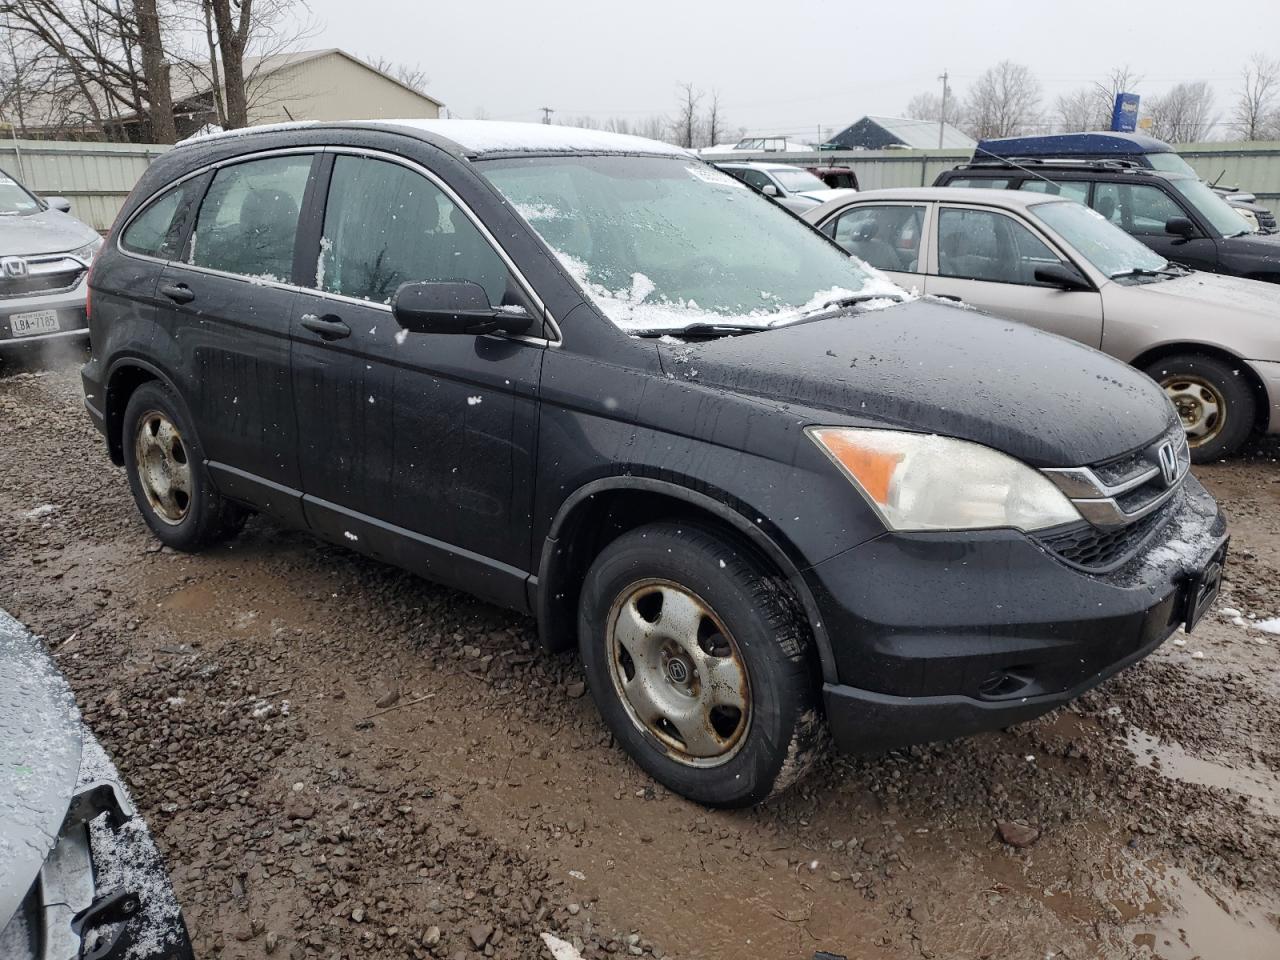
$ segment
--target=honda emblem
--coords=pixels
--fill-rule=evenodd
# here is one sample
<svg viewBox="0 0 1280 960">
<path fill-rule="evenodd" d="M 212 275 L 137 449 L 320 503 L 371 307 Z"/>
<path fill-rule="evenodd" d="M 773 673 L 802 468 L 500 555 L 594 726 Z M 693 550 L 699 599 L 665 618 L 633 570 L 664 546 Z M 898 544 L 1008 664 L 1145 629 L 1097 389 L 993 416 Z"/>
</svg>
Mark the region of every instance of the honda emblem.
<svg viewBox="0 0 1280 960">
<path fill-rule="evenodd" d="M 3 276 L 7 278 L 21 278 L 27 276 L 28 272 L 28 266 L 27 262 L 23 257 L 5 257 L 0 260 L 0 268 L 3 272 Z"/>
<path fill-rule="evenodd" d="M 1161 470 L 1166 486 L 1172 486 L 1178 479 L 1178 457 L 1173 441 L 1166 441 L 1158 448 L 1158 457 Z"/>
</svg>

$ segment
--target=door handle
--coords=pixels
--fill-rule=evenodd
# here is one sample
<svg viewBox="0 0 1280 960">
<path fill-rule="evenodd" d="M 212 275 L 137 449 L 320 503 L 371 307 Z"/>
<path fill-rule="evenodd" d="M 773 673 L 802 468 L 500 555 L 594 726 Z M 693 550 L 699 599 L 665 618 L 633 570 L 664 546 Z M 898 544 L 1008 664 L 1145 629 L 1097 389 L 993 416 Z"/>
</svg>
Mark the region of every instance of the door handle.
<svg viewBox="0 0 1280 960">
<path fill-rule="evenodd" d="M 180 304 L 185 304 L 195 300 L 195 293 L 184 283 L 163 284 L 159 289 L 160 293 L 175 303 Z"/>
<path fill-rule="evenodd" d="M 319 317 L 309 313 L 301 317 L 300 323 L 304 328 L 317 334 L 327 341 L 342 339 L 351 335 L 351 328 L 337 316 L 331 314 Z"/>
</svg>

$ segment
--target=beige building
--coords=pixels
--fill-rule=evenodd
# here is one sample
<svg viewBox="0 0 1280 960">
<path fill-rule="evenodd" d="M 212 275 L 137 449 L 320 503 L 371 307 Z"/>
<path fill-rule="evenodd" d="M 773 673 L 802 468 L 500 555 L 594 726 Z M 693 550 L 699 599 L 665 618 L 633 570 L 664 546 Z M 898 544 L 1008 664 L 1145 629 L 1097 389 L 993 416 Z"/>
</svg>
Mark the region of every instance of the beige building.
<svg viewBox="0 0 1280 960">
<path fill-rule="evenodd" d="M 341 49 L 333 48 L 245 58 L 250 123 L 254 125 L 294 120 L 382 119 L 395 118 L 439 118 L 443 103 L 406 85 Z M 206 78 L 173 80 L 173 99 L 178 117 L 180 137 L 216 120 L 211 84 Z"/>
</svg>

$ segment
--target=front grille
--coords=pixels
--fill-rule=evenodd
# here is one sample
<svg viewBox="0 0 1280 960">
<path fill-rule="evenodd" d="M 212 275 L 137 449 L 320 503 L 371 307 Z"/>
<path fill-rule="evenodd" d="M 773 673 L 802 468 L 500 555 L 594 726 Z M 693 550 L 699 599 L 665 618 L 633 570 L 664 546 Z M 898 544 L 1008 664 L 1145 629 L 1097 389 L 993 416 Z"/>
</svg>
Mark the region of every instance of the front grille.
<svg viewBox="0 0 1280 960">
<path fill-rule="evenodd" d="M 1271 211 L 1264 209 L 1259 209 L 1256 214 L 1260 230 L 1264 232 L 1274 232 L 1277 228 L 1277 218 Z"/>
<path fill-rule="evenodd" d="M 1121 566 L 1137 553 L 1150 538 L 1164 523 L 1167 518 L 1166 510 L 1158 510 L 1127 526 L 1104 531 L 1087 524 L 1041 539 L 1041 544 L 1067 563 L 1097 573 L 1103 573 Z"/>
<path fill-rule="evenodd" d="M 78 284 L 84 272 L 82 266 L 77 268 L 29 275 L 21 277 L 0 277 L 0 298 L 11 298 L 45 293 L 60 292 L 72 289 Z"/>
</svg>

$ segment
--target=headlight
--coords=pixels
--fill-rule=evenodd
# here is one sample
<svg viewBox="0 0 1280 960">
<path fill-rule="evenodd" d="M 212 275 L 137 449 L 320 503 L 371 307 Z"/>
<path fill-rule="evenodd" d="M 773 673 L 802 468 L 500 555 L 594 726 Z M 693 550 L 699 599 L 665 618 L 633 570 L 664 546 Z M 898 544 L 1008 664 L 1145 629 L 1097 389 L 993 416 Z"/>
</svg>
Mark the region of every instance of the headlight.
<svg viewBox="0 0 1280 960">
<path fill-rule="evenodd" d="M 1009 456 L 979 444 L 945 437 L 875 429 L 814 427 L 806 430 L 812 439 L 833 460 L 873 506 L 890 529 L 904 531 L 975 529 L 1008 527 L 1030 531 L 1081 521 L 1081 515 L 1064 494 L 1039 472 Z"/>
<path fill-rule="evenodd" d="M 97 236 L 94 240 L 75 250 L 70 252 L 70 256 L 79 260 L 87 265 L 91 264 L 96 255 L 104 244 L 104 239 Z"/>
</svg>

